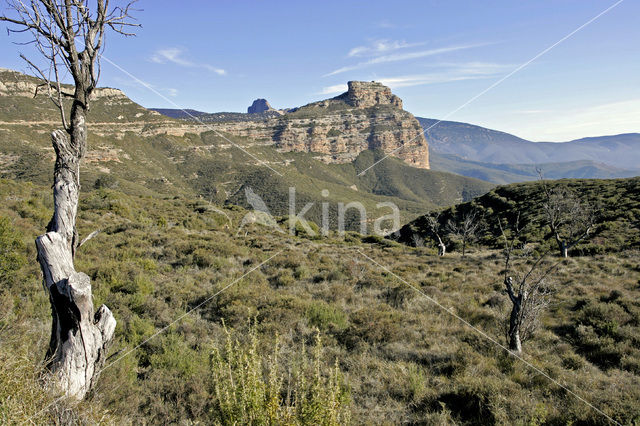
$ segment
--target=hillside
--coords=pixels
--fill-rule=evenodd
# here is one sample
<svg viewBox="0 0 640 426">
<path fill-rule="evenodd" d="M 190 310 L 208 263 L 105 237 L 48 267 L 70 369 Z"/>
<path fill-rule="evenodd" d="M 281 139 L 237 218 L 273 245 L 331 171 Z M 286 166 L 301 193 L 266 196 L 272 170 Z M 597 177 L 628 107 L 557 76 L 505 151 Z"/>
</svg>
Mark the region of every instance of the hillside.
<svg viewBox="0 0 640 426">
<path fill-rule="evenodd" d="M 338 203 L 361 202 L 372 216 L 388 213 L 376 207 L 381 202 L 392 202 L 398 206 L 403 222 L 413 219 L 425 210 L 467 200 L 488 190 L 493 186 L 487 182 L 412 167 L 391 157 L 375 168 L 380 170 L 361 177 L 356 176 L 378 154 L 366 149 L 347 163 L 329 164 L 318 160 L 319 153 L 283 152 L 272 142 L 268 144 L 256 136 L 239 136 L 239 129 L 254 126 L 256 122 L 229 121 L 203 124 L 169 118 L 142 108 L 116 89 L 98 89 L 97 93 L 109 94 L 95 99 L 89 118 L 89 148 L 82 170 L 82 185 L 86 190 L 97 186 L 116 187 L 127 193 L 158 193 L 168 195 L 200 196 L 221 203 L 227 202 L 248 206 L 244 189 L 249 187 L 261 197 L 274 215 L 288 215 L 289 187 L 296 187 L 297 212 L 309 201 L 315 204 L 305 217 L 321 224 L 322 202 L 329 202 L 330 227 L 336 228 Z M 38 184 L 50 183 L 54 157 L 48 134 L 57 124 L 57 112 L 42 92 L 34 100 L 32 92 L 38 80 L 13 71 L 3 71 L 0 76 L 4 89 L 0 93 L 0 131 L 0 177 L 31 181 Z M 302 129 L 295 122 L 318 123 L 312 116 L 325 107 L 311 105 L 299 109 L 290 122 L 292 129 Z M 347 229 L 359 229 L 359 219 L 352 210 L 346 221 Z M 362 113 L 368 122 L 366 111 L 382 111 L 368 104 Z M 389 130 L 381 130 L 380 138 L 385 139 Z M 342 101 L 335 101 L 347 108 L 352 108 Z M 321 195 L 324 189 L 329 191 L 327 198 Z M 403 176 L 411 176 L 410 181 L 403 181 Z M 394 110 L 394 116 L 406 114 Z M 258 116 L 262 114 L 240 114 L 244 116 Z"/>
<path fill-rule="evenodd" d="M 117 423 L 223 423 L 229 414 L 217 384 L 231 390 L 230 375 L 239 383 L 250 383 L 253 398 L 276 385 L 270 378 L 282 379 L 282 392 L 306 388 L 314 396 L 312 413 L 337 414 L 355 423 L 466 424 L 605 424 L 603 416 L 451 315 L 456 314 L 499 342 L 503 342 L 502 320 L 507 304 L 501 285 L 499 252 L 484 249 L 462 259 L 455 253 L 439 259 L 431 248 L 414 248 L 353 233 L 313 239 L 280 233 L 256 224 L 235 231 L 246 211 L 193 198 L 144 193 L 132 194 L 105 188 L 82 191 L 78 221 L 80 237 L 99 228 L 101 232 L 78 251 L 75 264 L 92 278 L 96 305 L 105 302 L 117 317 L 116 339 L 98 386 L 88 401 L 74 408 L 41 391 L 38 380 L 43 350 L 50 327 L 49 303 L 41 288 L 40 273 L 34 261 L 33 238 L 44 230 L 52 209 L 50 187 L 0 179 L 0 241 L 12 251 L 0 250 L 0 414 L 7 423 Z M 542 327 L 525 345 L 524 359 L 623 425 L 639 420 L 640 356 L 637 343 L 640 317 L 638 251 L 629 250 L 613 255 L 569 259 L 554 276 L 564 290 L 555 294 L 552 308 L 542 317 Z M 497 194 L 518 193 L 525 185 L 502 188 Z M 218 365 L 216 351 L 232 361 Z M 238 343 L 227 343 L 227 330 Z M 247 356 L 235 364 L 233 356 Z M 277 363 L 272 357 L 277 343 Z M 256 321 L 253 335 L 249 322 Z"/>
<path fill-rule="evenodd" d="M 425 133 L 432 152 L 455 155 L 463 159 L 486 163 L 503 164 L 525 164 L 556 163 L 580 161 L 592 161 L 598 163 L 604 163 L 615 168 L 637 170 L 640 163 L 640 134 L 636 133 L 586 138 L 563 143 L 531 142 L 507 133 L 459 122 L 443 121 Z M 417 117 L 425 131 L 438 120 Z"/>
<path fill-rule="evenodd" d="M 593 206 L 597 212 L 595 225 L 587 241 L 575 248 L 574 254 L 602 254 L 640 248 L 640 177 L 626 179 L 594 180 L 566 179 L 548 182 L 551 188 L 558 186 L 568 187 L 584 201 Z M 535 244 L 540 252 L 555 249 L 555 244 L 551 238 L 542 207 L 544 200 L 544 192 L 540 182 L 531 182 L 496 187 L 488 193 L 469 202 L 441 210 L 440 221 L 443 225 L 448 221 L 460 219 L 466 212 L 475 211 L 482 224 L 479 239 L 483 245 L 499 248 L 501 244 L 501 232 L 498 225 L 498 218 L 511 220 L 519 214 L 522 226 L 527 225 L 525 238 L 527 243 Z M 396 239 L 407 244 L 414 244 L 414 235 L 430 242 L 433 238 L 423 216 L 402 227 Z"/>
</svg>

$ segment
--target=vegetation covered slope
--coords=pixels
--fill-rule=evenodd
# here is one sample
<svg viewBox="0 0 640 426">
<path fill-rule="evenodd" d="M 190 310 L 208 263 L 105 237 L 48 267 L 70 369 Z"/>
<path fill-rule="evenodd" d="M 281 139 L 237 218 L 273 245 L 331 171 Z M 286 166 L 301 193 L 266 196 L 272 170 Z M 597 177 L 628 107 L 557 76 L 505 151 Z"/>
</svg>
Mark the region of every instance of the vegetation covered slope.
<svg viewBox="0 0 640 426">
<path fill-rule="evenodd" d="M 595 209 L 595 225 L 587 240 L 574 248 L 574 254 L 601 254 L 640 248 L 640 177 L 626 179 L 596 180 L 575 180 L 569 179 L 545 182 L 550 189 L 563 187 L 567 188 Z M 530 182 L 497 187 L 488 193 L 469 202 L 448 208 L 440 211 L 439 221 L 444 226 L 449 220 L 457 221 L 470 212 L 475 212 L 482 229 L 479 236 L 482 244 L 497 248 L 503 244 L 497 218 L 512 220 L 519 215 L 522 226 L 526 224 L 525 243 L 535 243 L 541 252 L 550 249 L 554 244 L 543 208 L 545 197 L 542 182 Z M 429 241 L 433 238 L 425 215 L 404 226 L 396 238 L 403 242 L 411 244 L 415 241 L 414 234 Z"/>
<path fill-rule="evenodd" d="M 458 316 L 503 343 L 502 320 L 507 297 L 502 293 L 500 252 L 483 249 L 461 259 L 456 253 L 440 259 L 430 248 L 415 248 L 352 233 L 318 239 L 287 235 L 253 224 L 238 233 L 236 227 L 245 213 L 242 209 L 185 197 L 84 187 L 80 206 L 79 231 L 81 237 L 98 228 L 101 232 L 77 251 L 77 268 L 91 275 L 96 304 L 108 303 L 117 318 L 116 341 L 96 389 L 83 408 L 72 408 L 41 391 L 38 379 L 50 326 L 49 304 L 41 287 L 32 239 L 44 229 L 51 213 L 51 191 L 49 187 L 2 179 L 0 185 L 0 419 L 4 422 L 62 422 L 163 423 L 194 422 L 230 424 L 248 422 L 246 414 L 278 412 L 302 424 L 362 423 L 467 424 L 606 424 L 606 418 L 568 392 L 566 388 L 624 425 L 640 421 L 640 355 L 638 349 L 640 318 L 639 251 L 628 249 L 618 253 L 567 259 L 554 277 L 563 288 L 554 297 L 552 309 L 542 317 L 543 328 L 525 346 L 524 359 L 545 373 L 533 370 L 452 316 Z M 297 393 L 318 396 L 289 409 L 286 401 Z M 233 382 L 253 391 L 225 397 Z M 508 187 L 514 194 L 527 185 Z M 229 344 L 222 320 L 233 337 Z"/>
<path fill-rule="evenodd" d="M 254 140 L 221 133 L 200 125 L 171 119 L 142 108 L 121 94 L 98 98 L 92 104 L 88 154 L 83 162 L 81 177 L 85 188 L 91 187 L 98 180 L 100 185 L 117 187 L 127 194 L 156 193 L 176 195 L 201 196 L 222 203 L 226 201 L 247 206 L 245 190 L 248 186 L 262 198 L 274 215 L 289 214 L 289 187 L 296 186 L 297 204 L 315 203 L 306 217 L 321 224 L 321 203 L 329 202 L 330 227 L 337 227 L 337 203 L 361 202 L 372 216 L 387 214 L 376 207 L 381 202 L 392 202 L 400 208 L 402 222 L 413 219 L 427 209 L 467 200 L 492 188 L 489 183 L 454 175 L 415 169 L 396 159 L 388 159 L 361 178 L 356 174 L 370 165 L 380 154 L 366 151 L 351 164 L 328 164 L 315 160 L 312 153 L 280 153 L 272 146 L 258 143 Z M 38 80 L 16 72 L 2 71 L 0 81 L 5 88 L 0 101 L 0 177 L 32 181 L 39 184 L 49 184 L 54 158 L 49 135 L 60 117 L 43 92 L 34 99 L 30 94 Z M 347 229 L 358 229 L 359 218 L 351 213 L 346 222 Z M 322 196 L 322 189 L 330 192 L 326 198 Z"/>
</svg>

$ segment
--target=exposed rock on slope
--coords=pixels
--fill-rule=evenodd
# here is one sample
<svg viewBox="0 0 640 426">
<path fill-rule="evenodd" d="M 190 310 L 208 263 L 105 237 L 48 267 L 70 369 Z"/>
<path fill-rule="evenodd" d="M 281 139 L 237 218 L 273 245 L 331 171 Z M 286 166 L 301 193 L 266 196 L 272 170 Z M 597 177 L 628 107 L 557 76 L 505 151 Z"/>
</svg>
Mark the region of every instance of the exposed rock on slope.
<svg viewBox="0 0 640 426">
<path fill-rule="evenodd" d="M 97 99 L 92 106 L 91 120 L 93 132 L 97 135 L 124 138 L 128 132 L 143 136 L 164 135 L 182 136 L 188 133 L 200 134 L 211 130 L 246 139 L 244 145 L 274 145 L 282 152 L 297 151 L 316 153 L 316 158 L 327 163 L 344 163 L 352 161 L 363 151 L 378 149 L 401 159 L 412 166 L 425 169 L 429 168 L 428 146 L 419 123 L 413 115 L 403 110 L 401 99 L 391 93 L 389 88 L 374 82 L 348 82 L 349 90 L 340 96 L 289 110 L 273 110 L 266 101 L 254 103 L 256 109 L 271 108 L 260 112 L 248 114 L 234 113 L 198 114 L 197 120 L 173 120 L 155 111 L 145 109 L 128 99 L 120 90 L 107 88 L 95 89 L 93 96 Z M 40 90 L 37 97 L 33 98 L 34 90 L 41 80 L 13 71 L 0 69 L 0 114 L 5 122 L 26 122 L 32 125 L 58 123 L 59 115 L 49 100 L 44 90 Z"/>
<path fill-rule="evenodd" d="M 391 92 L 390 88 L 376 82 L 366 82 L 352 81 L 348 83 L 348 91 L 346 94 L 347 101 L 350 105 L 363 108 L 372 107 L 378 105 L 392 105 L 402 110 L 402 100 Z"/>
<path fill-rule="evenodd" d="M 335 98 L 306 105 L 283 117 L 275 137 L 276 145 L 284 151 L 304 151 L 324 154 L 321 159 L 328 162 L 350 162 L 361 152 L 367 149 L 380 149 L 395 156 L 416 167 L 429 169 L 428 146 L 419 123 L 413 115 L 403 110 L 401 99 L 391 93 L 389 88 L 374 82 L 352 82 L 348 83 L 349 91 Z"/>
</svg>

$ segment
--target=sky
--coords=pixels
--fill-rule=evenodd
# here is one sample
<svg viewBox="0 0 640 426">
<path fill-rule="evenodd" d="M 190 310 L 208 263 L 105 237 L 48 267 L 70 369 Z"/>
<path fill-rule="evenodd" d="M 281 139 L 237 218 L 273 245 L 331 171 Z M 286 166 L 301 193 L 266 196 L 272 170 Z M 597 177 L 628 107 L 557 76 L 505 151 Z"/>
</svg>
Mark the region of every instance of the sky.
<svg viewBox="0 0 640 426">
<path fill-rule="evenodd" d="M 640 131 L 640 0 L 626 0 L 564 40 L 560 41 L 618 1 L 614 0 L 583 0 L 469 1 L 443 0 L 397 1 L 195 1 L 139 0 L 134 15 L 142 26 L 135 37 L 108 34 L 99 85 L 120 88 L 132 99 L 146 107 L 190 108 L 208 112 L 245 111 L 255 98 L 266 98 L 274 108 L 294 107 L 341 94 L 349 80 L 381 81 L 403 99 L 405 109 L 417 116 L 466 122 L 503 131 L 534 141 L 564 141 L 585 137 Z M 25 71 L 27 66 L 18 57 L 19 51 L 36 58 L 29 46 L 15 45 L 25 37 L 8 33 L 0 23 L 0 66 Z"/>
</svg>

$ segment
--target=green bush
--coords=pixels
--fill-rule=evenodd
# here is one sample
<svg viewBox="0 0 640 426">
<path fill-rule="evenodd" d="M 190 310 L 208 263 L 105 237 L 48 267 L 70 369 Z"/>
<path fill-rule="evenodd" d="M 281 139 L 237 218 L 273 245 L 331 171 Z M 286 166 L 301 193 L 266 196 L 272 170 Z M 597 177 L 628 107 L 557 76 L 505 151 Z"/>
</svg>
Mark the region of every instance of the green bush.
<svg viewBox="0 0 640 426">
<path fill-rule="evenodd" d="M 315 301 L 310 304 L 305 313 L 310 325 L 318 328 L 321 330 L 327 330 L 333 328 L 341 330 L 347 327 L 348 320 L 347 316 L 343 311 L 336 307 L 320 301 Z"/>
</svg>

